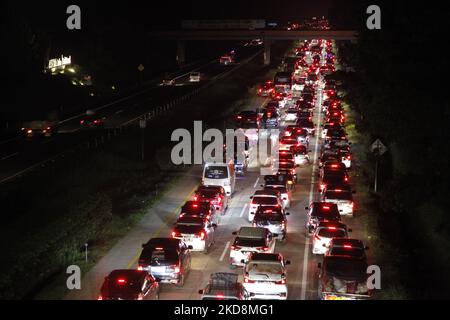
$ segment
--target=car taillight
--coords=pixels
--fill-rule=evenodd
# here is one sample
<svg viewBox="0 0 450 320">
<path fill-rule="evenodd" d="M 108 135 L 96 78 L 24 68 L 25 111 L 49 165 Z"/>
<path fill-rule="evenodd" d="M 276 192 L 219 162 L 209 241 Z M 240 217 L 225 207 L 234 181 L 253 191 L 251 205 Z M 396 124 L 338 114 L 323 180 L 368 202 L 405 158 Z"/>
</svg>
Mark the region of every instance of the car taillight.
<svg viewBox="0 0 450 320">
<path fill-rule="evenodd" d="M 142 266 L 138 266 L 137 270 L 142 271 L 143 269 L 143 267 Z"/>
<path fill-rule="evenodd" d="M 173 266 L 174 272 L 175 273 L 180 273 L 180 267 L 176 265 L 177 266 Z"/>
<path fill-rule="evenodd" d="M 350 205 L 350 206 L 353 210 L 354 206 L 354 202 L 353 201 Z"/>
<path fill-rule="evenodd" d="M 103 300 L 103 299 L 102 295 L 99 295 L 97 299 L 98 300 Z"/>
<path fill-rule="evenodd" d="M 325 184 L 321 184 L 320 187 L 321 191 L 322 190 L 327 186 Z"/>
<path fill-rule="evenodd" d="M 194 196 L 194 201 L 198 201 L 198 196 Z"/>
<path fill-rule="evenodd" d="M 249 278 L 244 278 L 244 282 L 247 283 L 255 283 L 255 281 L 253 280 L 247 279 Z"/>
<path fill-rule="evenodd" d="M 180 237 L 180 234 L 174 231 L 172 233 L 172 237 Z"/>
<path fill-rule="evenodd" d="M 82 120 L 81 119 L 80 124 L 83 124 L 84 122 L 84 120 Z"/>
<path fill-rule="evenodd" d="M 202 231 L 200 234 L 200 239 L 203 240 L 204 240 L 206 235 L 205 232 Z"/>
<path fill-rule="evenodd" d="M 348 155 L 347 158 L 349 160 L 351 160 L 351 155 Z"/>
<path fill-rule="evenodd" d="M 257 249 L 263 251 L 267 251 L 270 249 L 267 247 L 261 247 Z"/>
<path fill-rule="evenodd" d="M 319 241 L 322 239 L 317 235 L 315 235 L 314 238 L 315 240 Z"/>
<path fill-rule="evenodd" d="M 281 279 L 281 280 L 274 282 L 277 284 L 286 284 L 286 279 Z"/>
<path fill-rule="evenodd" d="M 222 197 L 220 197 L 222 196 L 218 197 L 217 202 L 220 204 L 222 201 Z"/>
</svg>

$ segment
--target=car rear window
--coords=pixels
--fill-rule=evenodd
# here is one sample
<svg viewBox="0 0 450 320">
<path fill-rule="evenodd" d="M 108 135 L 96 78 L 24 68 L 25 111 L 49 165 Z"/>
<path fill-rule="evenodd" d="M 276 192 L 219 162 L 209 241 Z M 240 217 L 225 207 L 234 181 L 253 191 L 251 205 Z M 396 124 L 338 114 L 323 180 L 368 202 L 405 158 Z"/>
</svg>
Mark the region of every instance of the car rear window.
<svg viewBox="0 0 450 320">
<path fill-rule="evenodd" d="M 345 231 L 341 229 L 332 230 L 325 228 L 323 228 L 318 231 L 318 235 L 321 237 L 330 238 L 345 237 L 346 235 Z"/>
<path fill-rule="evenodd" d="M 276 197 L 254 197 L 252 201 L 253 204 L 266 205 L 276 205 L 278 204 L 277 199 Z"/>
<path fill-rule="evenodd" d="M 198 195 L 199 197 L 208 199 L 215 198 L 218 194 L 217 192 L 213 191 L 200 191 Z"/>
<path fill-rule="evenodd" d="M 180 233 L 183 234 L 195 234 L 200 233 L 203 229 L 203 225 L 199 224 L 189 224 L 177 223 L 176 228 L 175 226 L 175 231 Z"/>
<path fill-rule="evenodd" d="M 364 255 L 364 250 L 363 250 L 359 248 L 355 248 L 349 249 L 341 247 L 333 247 L 331 251 L 330 250 L 330 255 L 343 256 L 349 256 L 353 257 L 358 258 Z"/>
<path fill-rule="evenodd" d="M 257 213 L 255 216 L 255 221 L 265 221 L 278 222 L 283 220 L 283 215 L 280 213 L 278 212 L 274 212 L 269 214 L 263 213 Z"/>
<path fill-rule="evenodd" d="M 227 168 L 223 166 L 210 166 L 205 169 L 205 177 L 211 179 L 224 179 L 228 178 L 228 175 Z"/>
<path fill-rule="evenodd" d="M 245 247 L 261 247 L 265 246 L 265 239 L 259 238 L 245 238 L 237 237 L 235 240 L 234 245 Z"/>
<path fill-rule="evenodd" d="M 351 201 L 352 199 L 352 193 L 350 192 L 337 192 L 332 190 L 330 191 L 326 191 L 325 196 L 325 198 L 330 199 L 342 200 L 346 200 Z"/>
</svg>

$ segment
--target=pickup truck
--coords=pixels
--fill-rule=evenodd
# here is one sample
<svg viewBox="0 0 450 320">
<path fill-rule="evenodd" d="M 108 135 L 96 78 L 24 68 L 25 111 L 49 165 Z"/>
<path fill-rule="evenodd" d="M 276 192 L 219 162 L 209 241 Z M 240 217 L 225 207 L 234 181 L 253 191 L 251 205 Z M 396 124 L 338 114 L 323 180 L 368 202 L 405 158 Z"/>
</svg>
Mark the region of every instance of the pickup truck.
<svg viewBox="0 0 450 320">
<path fill-rule="evenodd" d="M 371 296 L 371 291 L 367 286 L 367 281 L 368 277 L 367 270 L 367 264 L 365 260 L 350 256 L 324 255 L 323 262 L 318 264 L 318 267 L 320 271 L 319 278 L 318 295 L 320 300 L 368 300 Z"/>
<path fill-rule="evenodd" d="M 227 273 L 224 272 L 220 273 L 214 273 L 210 275 L 209 282 L 204 289 L 199 290 L 199 294 L 201 295 L 201 300 L 248 300 L 248 294 L 242 284 L 238 280 L 238 275 L 233 273 Z"/>
</svg>

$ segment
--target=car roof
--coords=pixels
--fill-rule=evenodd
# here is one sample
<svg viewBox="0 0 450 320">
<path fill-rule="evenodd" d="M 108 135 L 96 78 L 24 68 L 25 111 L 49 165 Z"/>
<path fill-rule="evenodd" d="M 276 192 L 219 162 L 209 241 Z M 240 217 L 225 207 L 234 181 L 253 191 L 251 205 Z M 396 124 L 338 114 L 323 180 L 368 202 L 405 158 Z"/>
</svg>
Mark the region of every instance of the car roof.
<svg viewBox="0 0 450 320">
<path fill-rule="evenodd" d="M 279 253 L 256 253 L 256 252 L 251 254 L 251 257 L 249 261 L 265 261 L 278 262 L 283 258 L 281 254 Z"/>
<path fill-rule="evenodd" d="M 268 229 L 261 227 L 241 227 L 238 233 L 238 237 L 243 238 L 264 238 L 268 232 Z"/>
</svg>

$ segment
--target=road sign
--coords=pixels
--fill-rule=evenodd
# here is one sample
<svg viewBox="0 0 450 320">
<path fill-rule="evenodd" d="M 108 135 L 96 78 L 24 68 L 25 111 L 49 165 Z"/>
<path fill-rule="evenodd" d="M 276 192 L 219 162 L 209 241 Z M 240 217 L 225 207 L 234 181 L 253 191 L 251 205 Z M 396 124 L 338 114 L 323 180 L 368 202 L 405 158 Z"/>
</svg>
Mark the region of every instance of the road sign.
<svg viewBox="0 0 450 320">
<path fill-rule="evenodd" d="M 376 153 L 381 156 L 382 155 L 388 150 L 386 146 L 382 143 L 380 139 L 378 139 L 371 145 L 371 149 L 370 147 L 372 153 Z"/>
<path fill-rule="evenodd" d="M 371 146 L 371 152 L 375 154 L 376 156 L 375 167 L 374 186 L 374 192 L 376 193 L 378 189 L 378 164 L 380 156 L 382 155 L 388 150 L 386 146 L 382 143 L 380 139 L 377 139 Z"/>
<path fill-rule="evenodd" d="M 145 67 L 141 64 L 138 66 L 138 70 L 141 72 L 144 71 Z"/>
</svg>

